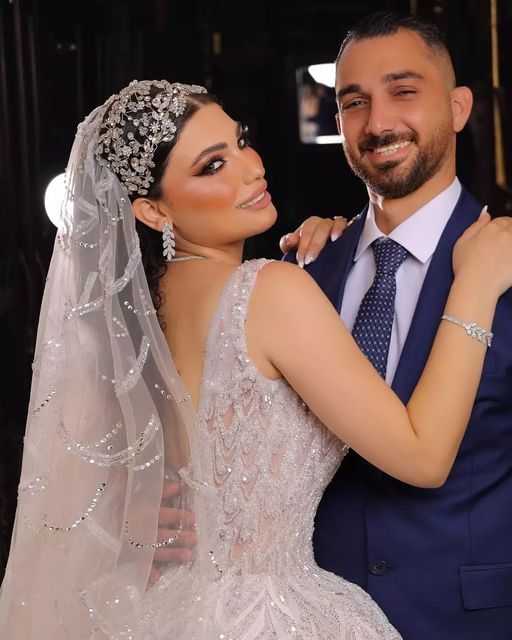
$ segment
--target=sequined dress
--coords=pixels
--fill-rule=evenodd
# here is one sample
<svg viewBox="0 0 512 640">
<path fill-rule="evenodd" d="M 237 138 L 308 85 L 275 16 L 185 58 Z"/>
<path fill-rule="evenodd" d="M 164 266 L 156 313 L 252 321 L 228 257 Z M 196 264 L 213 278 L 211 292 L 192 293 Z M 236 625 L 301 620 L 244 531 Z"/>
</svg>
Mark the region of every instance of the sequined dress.
<svg viewBox="0 0 512 640">
<path fill-rule="evenodd" d="M 248 356 L 244 329 L 249 297 L 258 273 L 267 260 L 245 262 L 229 279 L 211 323 L 205 354 L 198 423 L 198 428 L 204 432 L 202 458 L 211 475 L 203 493 L 202 518 L 198 522 L 199 540 L 207 531 L 208 547 L 199 544 L 197 553 L 211 565 L 210 577 L 206 582 L 185 568 L 171 567 L 147 593 L 142 637 L 148 640 L 262 640 L 294 638 L 298 640 L 398 640 L 400 636 L 368 594 L 356 585 L 318 567 L 313 559 L 312 538 L 315 512 L 323 492 L 347 451 L 347 447 L 322 425 L 292 388 L 282 379 L 270 380 L 260 374 Z"/>
</svg>

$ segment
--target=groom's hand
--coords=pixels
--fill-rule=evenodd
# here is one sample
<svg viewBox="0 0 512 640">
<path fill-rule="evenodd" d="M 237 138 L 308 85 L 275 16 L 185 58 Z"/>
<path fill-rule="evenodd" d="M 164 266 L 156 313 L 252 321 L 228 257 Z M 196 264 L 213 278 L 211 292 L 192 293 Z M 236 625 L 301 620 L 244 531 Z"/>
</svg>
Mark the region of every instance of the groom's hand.
<svg viewBox="0 0 512 640">
<path fill-rule="evenodd" d="M 181 489 L 180 482 L 176 481 L 165 481 L 158 519 L 158 542 L 162 542 L 177 535 L 176 541 L 169 545 L 157 549 L 154 554 L 153 563 L 149 578 L 150 583 L 156 582 L 168 564 L 185 564 L 193 558 L 193 550 L 197 542 L 197 535 L 195 529 L 195 518 L 193 513 L 177 508 L 173 506 L 175 499 L 179 494 Z M 182 530 L 178 529 L 182 523 Z"/>
<path fill-rule="evenodd" d="M 340 237 L 347 225 L 347 220 L 343 217 L 337 215 L 334 219 L 328 218 L 321 218 L 317 216 L 312 216 L 303 222 L 294 232 L 284 235 L 279 242 L 282 253 L 286 253 L 296 249 L 297 264 L 302 267 L 309 264 L 315 260 L 329 239 L 334 241 Z"/>
</svg>

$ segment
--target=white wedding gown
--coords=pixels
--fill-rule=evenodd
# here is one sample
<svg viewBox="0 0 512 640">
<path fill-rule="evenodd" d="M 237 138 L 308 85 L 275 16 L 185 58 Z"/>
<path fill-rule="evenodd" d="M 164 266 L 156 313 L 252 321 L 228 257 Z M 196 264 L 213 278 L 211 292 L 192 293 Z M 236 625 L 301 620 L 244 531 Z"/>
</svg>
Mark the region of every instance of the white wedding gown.
<svg viewBox="0 0 512 640">
<path fill-rule="evenodd" d="M 323 426 L 289 385 L 282 378 L 274 381 L 262 377 L 248 356 L 244 328 L 249 297 L 258 273 L 267 260 L 245 262 L 229 279 L 212 320 L 205 355 L 198 424 L 204 445 L 203 458 L 211 473 L 206 485 L 201 509 L 206 518 L 199 527 L 198 535 L 208 530 L 211 549 L 198 546 L 197 553 L 207 555 L 213 572 L 210 581 L 195 579 L 193 568 L 171 567 L 147 593 L 140 637 L 150 640 L 262 640 L 294 638 L 304 640 L 398 640 L 400 636 L 370 596 L 359 587 L 318 567 L 313 559 L 312 539 L 315 511 L 324 490 L 347 451 L 347 447 Z"/>
</svg>

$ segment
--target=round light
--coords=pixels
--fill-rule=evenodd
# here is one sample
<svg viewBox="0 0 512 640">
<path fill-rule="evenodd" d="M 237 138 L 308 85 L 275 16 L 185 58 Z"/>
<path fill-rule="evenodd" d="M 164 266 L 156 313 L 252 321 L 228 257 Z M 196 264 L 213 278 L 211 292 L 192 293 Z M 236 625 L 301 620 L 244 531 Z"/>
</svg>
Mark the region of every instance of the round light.
<svg viewBox="0 0 512 640">
<path fill-rule="evenodd" d="M 313 78 L 317 83 L 322 84 L 328 87 L 335 87 L 335 63 L 326 63 L 322 64 L 311 65 L 308 67 L 308 71 Z"/>
<path fill-rule="evenodd" d="M 45 191 L 44 202 L 46 212 L 50 220 L 56 227 L 60 227 L 61 208 L 65 195 L 65 174 L 63 173 L 53 178 L 49 183 Z"/>
</svg>

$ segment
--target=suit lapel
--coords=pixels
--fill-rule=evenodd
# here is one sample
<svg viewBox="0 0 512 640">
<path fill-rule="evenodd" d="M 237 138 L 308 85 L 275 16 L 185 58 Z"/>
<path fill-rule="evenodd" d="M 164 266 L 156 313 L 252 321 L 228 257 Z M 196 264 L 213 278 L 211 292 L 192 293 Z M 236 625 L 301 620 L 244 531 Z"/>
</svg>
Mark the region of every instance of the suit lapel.
<svg viewBox="0 0 512 640">
<path fill-rule="evenodd" d="M 458 202 L 444 230 L 433 256 L 424 281 L 410 327 L 392 384 L 393 389 L 404 403 L 408 401 L 426 364 L 446 302 L 453 279 L 452 262 L 453 247 L 456 241 L 469 225 L 475 222 L 482 208 L 464 188 Z"/>
<path fill-rule="evenodd" d="M 347 277 L 352 266 L 359 239 L 363 228 L 368 208 L 367 206 L 362 212 L 353 218 L 349 225 L 342 235 L 341 238 L 331 245 L 331 252 L 328 259 L 323 263 L 320 271 L 313 274 L 317 282 L 329 299 L 335 308 L 340 312 L 342 299 Z"/>
</svg>

